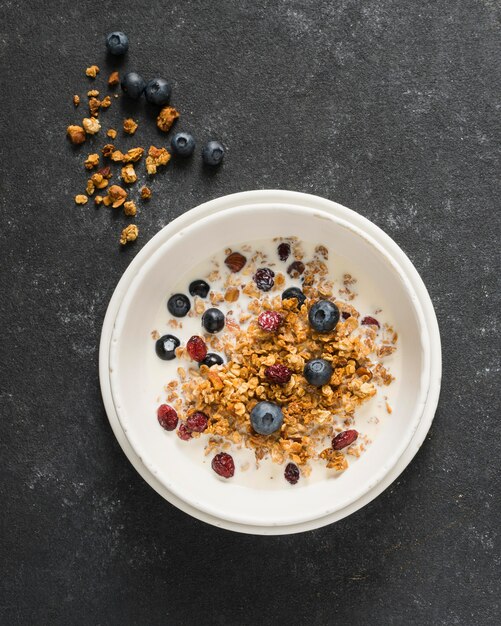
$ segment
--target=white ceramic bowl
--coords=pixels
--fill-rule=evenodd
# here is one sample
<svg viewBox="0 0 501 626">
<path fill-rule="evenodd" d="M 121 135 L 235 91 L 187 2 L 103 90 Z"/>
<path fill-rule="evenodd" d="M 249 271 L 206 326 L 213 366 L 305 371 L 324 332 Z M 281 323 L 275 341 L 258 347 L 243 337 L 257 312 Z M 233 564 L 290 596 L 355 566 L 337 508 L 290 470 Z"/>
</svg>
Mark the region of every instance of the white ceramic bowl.
<svg viewBox="0 0 501 626">
<path fill-rule="evenodd" d="M 375 488 L 391 471 L 413 438 L 424 409 L 430 383 L 430 338 L 420 301 L 407 277 L 384 247 L 360 228 L 327 212 L 307 207 L 271 202 L 222 210 L 180 230 L 164 243 L 139 267 L 126 292 L 115 320 L 109 355 L 111 389 L 116 412 L 128 441 L 146 469 L 164 488 L 189 506 L 213 518 L 253 527 L 287 527 L 326 518 L 348 506 Z M 242 486 L 235 481 L 221 481 L 201 462 L 195 463 L 177 437 L 161 432 L 154 417 L 155 400 L 159 390 L 153 387 L 148 374 L 147 359 L 151 344 L 150 334 L 159 305 L 164 302 L 170 286 L 194 265 L 223 248 L 254 239 L 265 239 L 285 235 L 296 235 L 306 241 L 321 242 L 348 259 L 356 259 L 356 268 L 378 287 L 400 335 L 399 347 L 403 364 L 397 400 L 391 419 L 386 420 L 378 436 L 363 456 L 336 480 L 327 480 L 304 486 L 300 483 L 292 489 L 257 490 Z"/>
</svg>

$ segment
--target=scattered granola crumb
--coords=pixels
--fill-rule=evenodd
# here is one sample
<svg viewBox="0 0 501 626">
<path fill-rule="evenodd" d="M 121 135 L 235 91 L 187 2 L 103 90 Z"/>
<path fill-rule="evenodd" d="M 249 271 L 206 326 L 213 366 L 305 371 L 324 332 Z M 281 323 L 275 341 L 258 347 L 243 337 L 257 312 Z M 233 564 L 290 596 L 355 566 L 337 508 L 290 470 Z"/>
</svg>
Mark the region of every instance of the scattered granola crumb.
<svg viewBox="0 0 501 626">
<path fill-rule="evenodd" d="M 138 237 L 139 231 L 137 226 L 133 224 L 130 224 L 123 229 L 121 234 L 120 241 L 120 245 L 126 245 L 127 243 L 135 241 Z"/>
<path fill-rule="evenodd" d="M 125 133 L 132 135 L 137 131 L 138 125 L 132 118 L 128 118 L 124 120 L 123 125 L 123 129 Z"/>
<path fill-rule="evenodd" d="M 124 214 L 129 217 L 131 217 L 135 216 L 137 212 L 137 208 L 134 202 L 132 201 L 128 201 L 124 203 Z"/>
<path fill-rule="evenodd" d="M 78 107 L 80 103 L 80 99 L 79 95 L 74 95 L 73 98 L 73 103 L 75 107 Z"/>
<path fill-rule="evenodd" d="M 98 66 L 97 65 L 93 65 L 85 69 L 85 75 L 91 78 L 96 78 L 96 77 L 99 72 L 100 71 Z"/>
<path fill-rule="evenodd" d="M 117 71 L 113 71 L 110 75 L 108 79 L 108 84 L 110 87 L 114 87 L 118 85 L 120 81 L 119 76 L 119 72 Z"/>
<path fill-rule="evenodd" d="M 99 95 L 99 91 L 94 89 L 95 90 L 89 90 L 87 94 L 88 97 L 97 97 Z"/>
<path fill-rule="evenodd" d="M 88 199 L 89 198 L 85 195 L 83 194 L 79 194 L 75 196 L 75 200 L 76 204 L 78 204 L 82 205 L 87 203 Z"/>
<path fill-rule="evenodd" d="M 94 195 L 93 194 L 95 190 L 95 186 L 92 180 L 90 178 L 87 182 L 86 188 L 86 192 L 88 196 Z"/>
<path fill-rule="evenodd" d="M 109 188 L 108 195 L 111 202 L 113 208 L 117 208 L 123 205 L 127 197 L 127 192 L 121 187 L 117 185 L 113 185 Z"/>
<path fill-rule="evenodd" d="M 90 170 L 97 166 L 99 163 L 99 155 L 96 153 L 92 153 L 94 154 L 89 154 L 87 158 L 84 163 L 85 168 Z"/>
<path fill-rule="evenodd" d="M 94 203 L 98 206 L 102 204 L 103 202 L 103 197 L 99 195 L 96 195 L 94 199 Z"/>
<path fill-rule="evenodd" d="M 98 98 L 91 97 L 88 102 L 89 106 L 89 111 L 91 116 L 96 117 L 98 116 L 98 112 L 101 104 L 101 102 Z"/>
<path fill-rule="evenodd" d="M 112 144 L 105 144 L 102 149 L 101 151 L 104 157 L 111 157 L 115 149 L 114 145 Z"/>
<path fill-rule="evenodd" d="M 93 183 L 97 189 L 103 189 L 107 187 L 108 185 L 108 179 L 100 172 L 95 172 L 91 177 L 91 179 Z"/>
<path fill-rule="evenodd" d="M 81 126 L 75 125 L 71 125 L 67 127 L 67 134 L 69 138 L 72 143 L 77 145 L 82 143 L 86 141 L 86 136 L 84 130 Z"/>
<path fill-rule="evenodd" d="M 151 190 L 147 186 L 143 186 L 140 191 L 141 199 L 144 200 L 148 200 L 151 198 L 152 194 Z"/>
<path fill-rule="evenodd" d="M 91 135 L 95 134 L 100 130 L 101 126 L 99 122 L 96 118 L 84 118 L 82 122 L 83 128 L 84 128 L 86 133 Z"/>
<path fill-rule="evenodd" d="M 111 128 L 107 130 L 106 135 L 111 138 L 114 139 L 115 139 L 117 135 L 117 131 L 114 129 Z"/>
<path fill-rule="evenodd" d="M 101 102 L 100 107 L 105 109 L 110 107 L 112 102 L 111 99 L 111 98 L 108 94 Z"/>
<path fill-rule="evenodd" d="M 152 175 L 157 173 L 157 168 L 160 166 L 166 165 L 169 161 L 171 157 L 170 153 L 164 148 L 157 148 L 154 146 L 150 146 L 146 160 L 146 167 L 148 174 Z"/>
<path fill-rule="evenodd" d="M 392 414 L 393 410 L 390 404 L 386 401 L 385 406 L 386 404 L 386 409 L 388 414 Z"/>
<path fill-rule="evenodd" d="M 121 168 L 121 177 L 125 183 L 133 183 L 137 181 L 137 175 L 133 166 L 132 163 L 130 163 Z"/>
<path fill-rule="evenodd" d="M 173 107 L 167 106 L 162 108 L 157 118 L 157 125 L 159 129 L 165 132 L 168 132 L 176 119 L 178 119 L 180 115 L 178 111 Z"/>
</svg>

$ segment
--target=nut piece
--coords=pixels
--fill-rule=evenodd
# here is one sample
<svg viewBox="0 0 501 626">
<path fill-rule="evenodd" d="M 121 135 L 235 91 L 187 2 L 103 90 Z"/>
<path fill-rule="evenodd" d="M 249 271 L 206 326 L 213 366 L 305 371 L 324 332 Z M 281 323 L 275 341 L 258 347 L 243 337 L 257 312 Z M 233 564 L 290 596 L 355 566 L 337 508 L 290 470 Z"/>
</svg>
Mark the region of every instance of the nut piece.
<svg viewBox="0 0 501 626">
<path fill-rule="evenodd" d="M 97 166 L 99 163 L 99 155 L 95 153 L 89 155 L 88 156 L 84 163 L 85 168 L 90 170 Z"/>
<path fill-rule="evenodd" d="M 101 126 L 98 120 L 94 118 L 84 118 L 82 122 L 83 128 L 84 128 L 86 133 L 91 135 L 95 134 L 100 130 Z"/>
<path fill-rule="evenodd" d="M 123 125 L 123 129 L 125 133 L 132 135 L 137 131 L 138 125 L 132 118 L 128 118 L 124 120 Z"/>
<path fill-rule="evenodd" d="M 99 68 L 97 65 L 93 65 L 87 68 L 86 68 L 85 72 L 86 76 L 90 77 L 91 78 L 95 78 L 99 72 Z"/>
<path fill-rule="evenodd" d="M 83 194 L 80 194 L 75 196 L 75 200 L 76 204 L 78 204 L 82 205 L 87 203 L 88 199 L 88 197 L 87 196 Z"/>
<path fill-rule="evenodd" d="M 108 79 L 108 84 L 111 88 L 119 84 L 120 80 L 118 71 L 113 71 L 110 75 Z"/>
<path fill-rule="evenodd" d="M 157 125 L 159 129 L 165 132 L 168 132 L 175 120 L 179 118 L 180 114 L 175 108 L 170 106 L 165 106 L 167 107 L 162 108 L 157 118 Z"/>
<path fill-rule="evenodd" d="M 78 106 L 80 102 L 80 97 L 78 95 L 74 95 L 73 98 L 73 103 L 75 107 L 79 107 Z"/>
<path fill-rule="evenodd" d="M 235 287 L 229 287 L 226 291 L 224 297 L 225 301 L 230 302 L 234 302 L 238 300 L 239 296 L 239 289 Z"/>
<path fill-rule="evenodd" d="M 97 97 L 99 95 L 99 91 L 94 89 L 95 90 L 92 90 L 88 91 L 87 95 L 89 98 L 92 97 Z"/>
<path fill-rule="evenodd" d="M 140 191 L 141 199 L 144 200 L 148 200 L 151 198 L 152 194 L 151 190 L 146 186 L 143 186 Z"/>
<path fill-rule="evenodd" d="M 231 272 L 236 273 L 240 271 L 245 265 L 247 260 L 245 256 L 238 252 L 233 252 L 227 256 L 225 260 L 225 265 L 229 268 Z"/>
<path fill-rule="evenodd" d="M 137 211 L 137 207 L 133 201 L 128 201 L 124 203 L 124 214 L 127 216 L 135 216 Z"/>
<path fill-rule="evenodd" d="M 134 167 L 131 163 L 130 163 L 121 168 L 121 177 L 125 183 L 133 183 L 137 181 L 137 176 Z"/>
<path fill-rule="evenodd" d="M 100 107 L 105 109 L 110 107 L 112 102 L 110 96 L 106 96 L 101 102 Z"/>
<path fill-rule="evenodd" d="M 86 141 L 86 136 L 84 130 L 81 126 L 73 125 L 67 126 L 67 134 L 71 142 L 76 145 L 81 144 Z"/>
<path fill-rule="evenodd" d="M 151 175 L 156 174 L 158 166 L 166 165 L 169 161 L 171 157 L 170 153 L 164 148 L 159 149 L 154 146 L 150 146 L 146 160 L 146 165 L 147 173 Z"/>
<path fill-rule="evenodd" d="M 136 147 L 138 148 L 132 148 L 128 150 L 126 155 L 124 157 L 124 161 L 127 162 L 136 162 L 142 157 L 144 153 L 144 149 L 140 147 Z"/>
<path fill-rule="evenodd" d="M 113 139 L 115 139 L 117 135 L 117 131 L 114 129 L 108 129 L 106 133 L 107 136 Z"/>
<path fill-rule="evenodd" d="M 115 148 L 113 144 L 105 144 L 101 151 L 104 157 L 111 157 L 113 153 L 115 150 Z"/>
<path fill-rule="evenodd" d="M 108 186 L 108 181 L 100 172 L 96 172 L 91 176 L 91 180 L 96 188 L 98 189 L 102 189 Z"/>
<path fill-rule="evenodd" d="M 127 192 L 121 187 L 117 185 L 112 185 L 109 189 L 108 196 L 112 204 L 112 208 L 117 208 L 121 206 L 125 201 L 127 197 Z"/>
<path fill-rule="evenodd" d="M 131 224 L 124 228 L 121 234 L 120 241 L 120 245 L 124 245 L 137 239 L 139 233 L 137 225 Z"/>
</svg>

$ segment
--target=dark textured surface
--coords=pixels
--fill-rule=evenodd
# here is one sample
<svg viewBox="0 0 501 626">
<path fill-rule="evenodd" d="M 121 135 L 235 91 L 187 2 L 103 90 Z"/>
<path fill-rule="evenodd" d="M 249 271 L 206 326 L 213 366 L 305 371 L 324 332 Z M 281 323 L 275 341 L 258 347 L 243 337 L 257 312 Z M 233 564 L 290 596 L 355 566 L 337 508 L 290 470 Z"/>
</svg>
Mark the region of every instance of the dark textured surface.
<svg viewBox="0 0 501 626">
<path fill-rule="evenodd" d="M 499 423 L 499 196 L 498 89 L 499 3 L 494 0 L 433 1 L 393 0 L 305 0 L 97 2 L 1 2 L 1 225 L 0 229 L 2 338 L 0 366 L 1 462 L 1 624 L 334 624 L 479 625 L 499 623 L 499 459 L 501 455 Z M 334 199 L 362 213 L 386 230 L 407 252 L 426 282 L 437 310 L 443 340 L 444 376 L 440 406 L 430 435 L 412 464 L 389 490 L 360 512 L 332 526 L 300 536 L 261 538 L 223 532 L 187 517 L 162 500 L 133 470 L 112 435 L 101 403 L 97 372 L 97 351 L 101 322 L 116 282 L 139 248 L 169 220 L 203 201 L 234 191 L 265 187 L 301 190 Z M 184 114 L 179 129 L 192 129 L 199 141 L 215 135 L 229 146 L 225 166 L 212 177 L 201 169 L 199 157 L 183 167 L 172 167 L 153 181 L 154 198 L 136 219 L 141 231 L 139 244 L 120 252 L 116 243 L 124 218 L 72 202 L 86 181 L 81 159 L 94 142 L 74 151 L 64 138 L 66 125 L 83 117 L 70 103 L 73 92 L 84 96 L 91 83 L 82 71 L 93 62 L 101 66 L 100 87 L 111 66 L 104 57 L 104 34 L 117 27 L 127 31 L 132 45 L 124 67 L 174 79 L 174 102 Z M 124 146 L 162 141 L 151 119 L 131 108 L 142 124 L 136 137 L 115 142 Z M 101 117 L 117 124 L 124 112 L 119 100 Z"/>
</svg>

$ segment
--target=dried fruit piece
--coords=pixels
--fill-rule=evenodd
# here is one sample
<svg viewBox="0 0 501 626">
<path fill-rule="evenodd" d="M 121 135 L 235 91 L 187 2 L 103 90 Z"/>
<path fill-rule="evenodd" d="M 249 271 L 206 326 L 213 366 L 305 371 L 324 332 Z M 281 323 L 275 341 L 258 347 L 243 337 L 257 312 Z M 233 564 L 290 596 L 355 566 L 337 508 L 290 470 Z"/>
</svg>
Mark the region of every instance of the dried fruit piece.
<svg viewBox="0 0 501 626">
<path fill-rule="evenodd" d="M 234 476 L 235 467 L 233 459 L 229 454 L 222 452 L 215 456 L 212 460 L 211 466 L 214 471 L 220 476 L 226 478 L 230 478 Z"/>
<path fill-rule="evenodd" d="M 292 485 L 296 484 L 299 480 L 300 476 L 300 472 L 298 466 L 291 462 L 287 464 L 287 465 L 284 471 L 284 476 L 287 481 Z"/>
<path fill-rule="evenodd" d="M 162 108 L 157 118 L 157 125 L 159 129 L 165 132 L 168 132 L 176 119 L 178 119 L 180 115 L 178 111 L 173 107 L 167 106 Z"/>
<path fill-rule="evenodd" d="M 342 318 L 345 320 L 351 317 L 351 313 L 350 313 L 346 311 L 342 311 L 341 314 Z"/>
<path fill-rule="evenodd" d="M 275 311 L 264 311 L 259 315 L 258 320 L 258 324 L 261 329 L 269 332 L 273 332 L 277 331 L 280 326 L 283 322 L 283 318 L 281 314 Z"/>
<path fill-rule="evenodd" d="M 236 273 L 240 271 L 245 265 L 247 260 L 245 256 L 238 252 L 233 252 L 227 256 L 225 260 L 225 265 L 229 268 L 231 272 Z"/>
<path fill-rule="evenodd" d="M 204 341 L 201 337 L 197 336 L 192 336 L 188 341 L 186 346 L 189 356 L 194 360 L 198 362 L 203 361 L 207 354 L 207 347 Z"/>
<path fill-rule="evenodd" d="M 274 279 L 275 273 L 269 268 L 259 268 L 254 275 L 253 279 L 257 287 L 262 291 L 266 292 L 272 289 L 274 283 Z"/>
<path fill-rule="evenodd" d="M 364 325 L 374 325 L 380 328 L 380 325 L 378 321 L 374 317 L 368 316 L 366 316 L 362 319 L 361 324 Z"/>
<path fill-rule="evenodd" d="M 178 416 L 176 410 L 172 407 L 166 404 L 163 404 L 158 407 L 157 412 L 157 418 L 159 423 L 165 430 L 170 431 L 174 431 L 178 423 Z"/>
<path fill-rule="evenodd" d="M 300 261 L 295 261 L 287 268 L 287 272 L 291 278 L 297 278 L 302 275 L 305 269 L 305 264 Z"/>
<path fill-rule="evenodd" d="M 102 178 L 110 179 L 112 176 L 111 170 L 110 166 L 106 166 L 104 167 L 99 169 L 98 172 L 100 174 L 104 177 Z"/>
<path fill-rule="evenodd" d="M 332 448 L 335 450 L 340 450 L 345 448 L 353 443 L 358 437 L 358 431 L 351 429 L 342 432 L 335 436 L 332 441 Z"/>
<path fill-rule="evenodd" d="M 286 366 L 282 364 L 278 363 L 270 366 L 265 369 L 265 375 L 267 379 L 271 382 L 279 384 L 284 384 L 290 381 L 292 375 L 292 371 Z"/>
<path fill-rule="evenodd" d="M 278 251 L 278 255 L 281 261 L 286 261 L 290 255 L 291 250 L 290 245 L 289 243 L 284 242 L 279 244 L 277 251 Z"/>
<path fill-rule="evenodd" d="M 192 437 L 191 431 L 187 428 L 185 424 L 181 423 L 178 428 L 177 433 L 178 436 L 181 440 L 186 441 L 190 440 Z"/>
<path fill-rule="evenodd" d="M 71 125 L 67 127 L 67 134 L 71 142 L 76 145 L 83 143 L 86 139 L 86 135 L 83 127 L 76 125 Z"/>
<path fill-rule="evenodd" d="M 136 225 L 131 224 L 124 228 L 121 234 L 120 240 L 120 244 L 123 245 L 127 244 L 127 243 L 135 241 L 138 237 L 139 231 Z"/>
<path fill-rule="evenodd" d="M 202 412 L 198 411 L 188 416 L 186 421 L 186 425 L 189 430 L 195 432 L 203 432 L 207 428 L 208 422 L 208 417 Z"/>
</svg>

